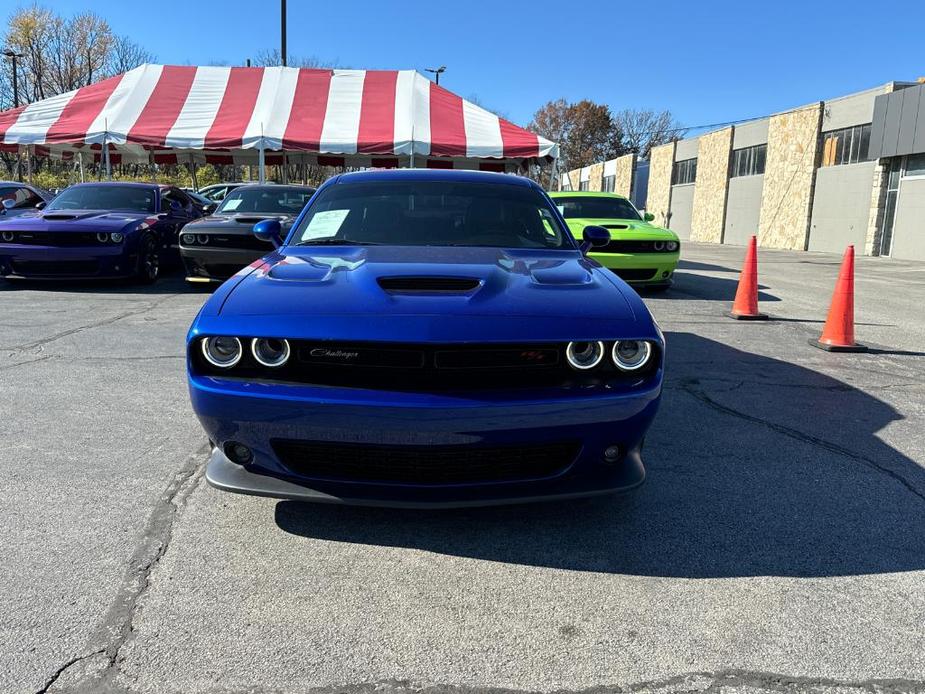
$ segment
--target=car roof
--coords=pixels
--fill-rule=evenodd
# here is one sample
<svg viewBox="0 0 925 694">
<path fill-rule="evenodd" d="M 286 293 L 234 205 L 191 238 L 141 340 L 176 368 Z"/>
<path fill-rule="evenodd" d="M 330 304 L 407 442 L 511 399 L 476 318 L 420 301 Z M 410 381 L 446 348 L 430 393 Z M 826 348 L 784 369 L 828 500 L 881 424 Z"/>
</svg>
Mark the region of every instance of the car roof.
<svg viewBox="0 0 925 694">
<path fill-rule="evenodd" d="M 392 181 L 421 181 L 491 183 L 513 185 L 524 187 L 539 187 L 529 179 L 515 175 L 491 172 L 467 170 L 441 169 L 378 169 L 372 170 L 342 174 L 337 177 L 334 182 L 340 184 Z"/>
<path fill-rule="evenodd" d="M 155 183 L 134 182 L 122 181 L 103 181 L 99 182 L 93 182 L 77 183 L 67 187 L 69 188 L 88 187 L 113 186 L 143 188 L 157 190 L 172 187 L 172 185 Z"/>
<path fill-rule="evenodd" d="M 550 191 L 548 194 L 553 198 L 569 196 L 567 197 L 590 197 L 611 198 L 627 200 L 627 196 L 614 193 L 594 191 Z"/>
</svg>

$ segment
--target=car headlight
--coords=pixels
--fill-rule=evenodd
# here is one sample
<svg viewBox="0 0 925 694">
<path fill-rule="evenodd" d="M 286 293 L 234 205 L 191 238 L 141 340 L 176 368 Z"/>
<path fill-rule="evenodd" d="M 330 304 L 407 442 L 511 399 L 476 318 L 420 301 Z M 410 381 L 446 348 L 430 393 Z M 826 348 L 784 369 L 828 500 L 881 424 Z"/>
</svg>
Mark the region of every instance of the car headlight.
<svg viewBox="0 0 925 694">
<path fill-rule="evenodd" d="M 14 232 L 10 231 L 3 231 L 2 234 L 2 239 L 7 242 L 11 242 L 14 240 L 15 236 Z"/>
<path fill-rule="evenodd" d="M 109 234 L 105 232 L 99 232 L 96 234 L 96 238 L 99 243 L 107 243 L 109 240 Z"/>
<path fill-rule="evenodd" d="M 566 357 L 571 367 L 578 370 L 585 370 L 593 368 L 600 364 L 604 356 L 605 350 L 604 343 L 599 341 L 593 341 L 591 342 L 569 342 L 566 349 Z"/>
<path fill-rule="evenodd" d="M 221 368 L 231 368 L 240 361 L 243 353 L 241 342 L 237 337 L 221 336 L 202 338 L 202 352 L 207 361 L 214 366 Z"/>
<path fill-rule="evenodd" d="M 191 245 L 195 243 L 196 239 L 195 234 L 183 234 L 182 239 L 183 243 L 187 245 Z"/>
<path fill-rule="evenodd" d="M 124 237 L 123 233 L 118 232 L 110 233 L 110 240 L 115 243 L 120 243 L 123 241 Z"/>
<path fill-rule="evenodd" d="M 209 240 L 209 236 L 205 234 L 200 234 L 196 236 L 196 239 L 198 243 L 203 245 L 208 244 Z"/>
<path fill-rule="evenodd" d="M 678 242 L 674 241 L 668 241 L 665 245 L 666 251 L 672 252 L 677 251 L 679 246 Z"/>
<path fill-rule="evenodd" d="M 614 363 L 620 370 L 627 371 L 634 371 L 640 369 L 647 364 L 651 356 L 652 352 L 651 344 L 647 341 L 627 340 L 615 342 L 612 351 L 612 358 Z"/>
<path fill-rule="evenodd" d="M 655 241 L 653 244 L 653 249 L 658 252 L 664 251 L 665 247 L 665 242 L 661 241 Z"/>
<path fill-rule="evenodd" d="M 254 338 L 251 342 L 251 350 L 254 357 L 257 362 L 264 366 L 272 368 L 277 368 L 282 366 L 287 362 L 290 355 L 290 348 L 287 339 L 263 338 Z"/>
</svg>

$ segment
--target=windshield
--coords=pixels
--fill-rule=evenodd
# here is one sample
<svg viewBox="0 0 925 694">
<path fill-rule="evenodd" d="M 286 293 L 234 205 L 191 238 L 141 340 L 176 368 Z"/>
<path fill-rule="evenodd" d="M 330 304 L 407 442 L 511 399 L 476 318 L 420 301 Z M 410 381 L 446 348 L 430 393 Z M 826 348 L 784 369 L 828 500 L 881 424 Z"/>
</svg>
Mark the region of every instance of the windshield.
<svg viewBox="0 0 925 694">
<path fill-rule="evenodd" d="M 620 198 L 581 196 L 573 197 L 554 197 L 554 202 L 558 207 L 564 218 L 640 220 L 640 215 L 633 205 L 626 199 Z"/>
<path fill-rule="evenodd" d="M 121 210 L 154 213 L 156 209 L 156 191 L 152 188 L 114 184 L 108 185 L 76 186 L 66 189 L 56 196 L 46 209 L 51 210 Z"/>
<path fill-rule="evenodd" d="M 303 187 L 274 186 L 268 187 L 241 186 L 230 192 L 223 200 L 217 210 L 218 213 L 262 213 L 296 215 L 300 212 L 311 197 L 314 191 Z"/>
<path fill-rule="evenodd" d="M 323 189 L 292 234 L 290 243 L 297 245 L 336 243 L 436 246 L 481 246 L 515 248 L 573 248 L 571 240 L 561 227 L 544 196 L 531 188 L 505 184 L 435 181 L 389 181 L 381 182 L 336 184 Z"/>
</svg>

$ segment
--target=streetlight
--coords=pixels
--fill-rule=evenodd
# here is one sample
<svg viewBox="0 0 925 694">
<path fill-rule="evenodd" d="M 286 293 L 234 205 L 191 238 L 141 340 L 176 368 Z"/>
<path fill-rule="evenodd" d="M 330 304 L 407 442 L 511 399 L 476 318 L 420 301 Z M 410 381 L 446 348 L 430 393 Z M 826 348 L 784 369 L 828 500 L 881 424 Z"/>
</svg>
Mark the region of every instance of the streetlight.
<svg viewBox="0 0 925 694">
<path fill-rule="evenodd" d="M 287 13 L 286 0 L 281 0 L 281 60 L 282 66 L 287 66 Z"/>
<path fill-rule="evenodd" d="M 11 59 L 12 63 L 13 75 L 12 86 L 13 84 L 13 93 L 14 107 L 19 107 L 18 82 L 18 77 L 17 60 L 26 56 L 18 53 L 8 48 L 3 51 L 2 55 Z"/>
<path fill-rule="evenodd" d="M 432 68 L 425 68 L 425 71 L 435 74 L 435 80 L 437 85 L 439 85 L 440 79 L 440 74 L 446 71 L 446 66 L 444 65 L 436 69 Z"/>
</svg>

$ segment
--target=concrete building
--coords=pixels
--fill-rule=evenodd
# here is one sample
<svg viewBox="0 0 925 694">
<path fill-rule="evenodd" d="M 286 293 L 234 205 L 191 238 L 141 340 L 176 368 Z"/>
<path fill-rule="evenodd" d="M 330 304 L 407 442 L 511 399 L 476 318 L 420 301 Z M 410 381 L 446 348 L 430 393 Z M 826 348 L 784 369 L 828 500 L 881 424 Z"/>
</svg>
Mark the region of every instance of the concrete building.
<svg viewBox="0 0 925 694">
<path fill-rule="evenodd" d="M 891 82 L 866 91 L 814 103 L 654 148 L 645 167 L 632 155 L 568 172 L 559 179 L 562 190 L 610 190 L 630 196 L 637 205 L 655 214 L 657 222 L 674 230 L 682 239 L 740 245 L 756 234 L 762 247 L 840 252 L 850 243 L 865 254 L 925 260 L 925 83 Z M 647 168 L 645 184 L 638 181 L 642 168 Z M 640 187 L 647 187 L 645 197 L 638 197 Z"/>
</svg>

